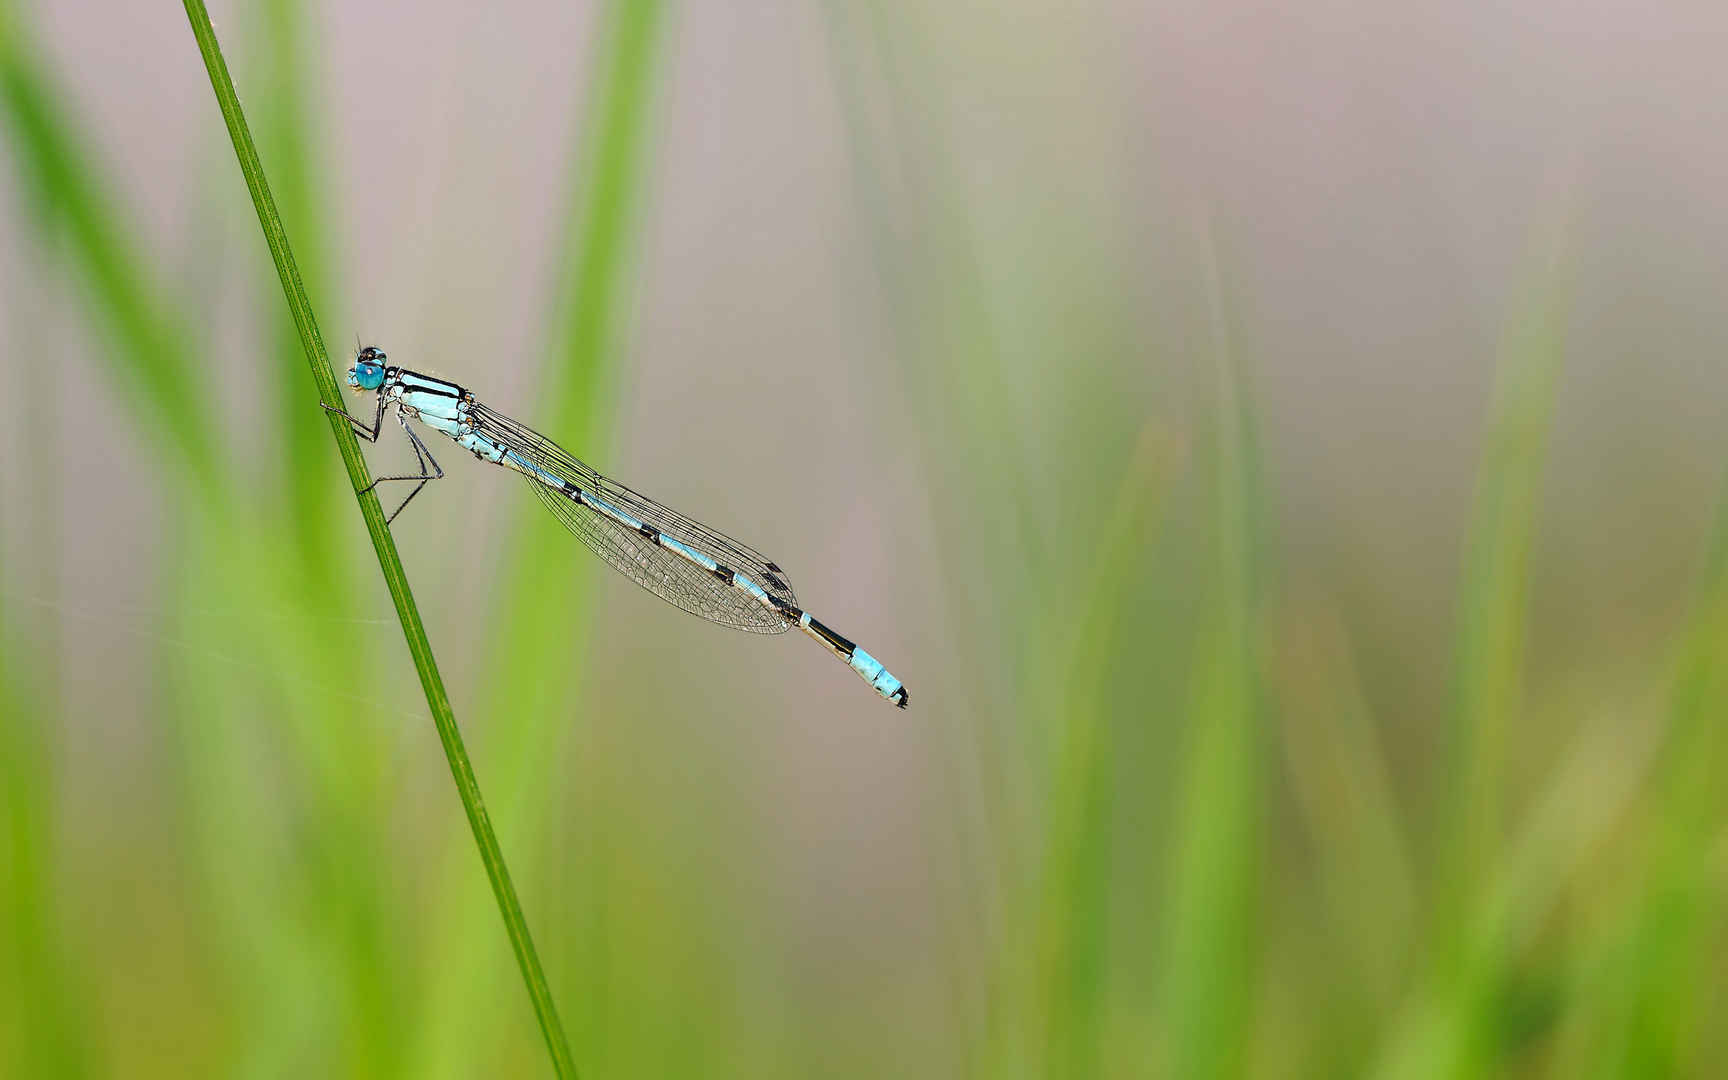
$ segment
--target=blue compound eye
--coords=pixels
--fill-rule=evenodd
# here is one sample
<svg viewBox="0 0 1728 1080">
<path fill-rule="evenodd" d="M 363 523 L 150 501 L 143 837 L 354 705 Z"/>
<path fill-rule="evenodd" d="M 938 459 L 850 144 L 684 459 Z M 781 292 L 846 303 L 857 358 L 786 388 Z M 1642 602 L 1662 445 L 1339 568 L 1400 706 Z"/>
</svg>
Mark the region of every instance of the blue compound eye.
<svg viewBox="0 0 1728 1080">
<path fill-rule="evenodd" d="M 350 382 L 361 390 L 376 390 L 382 385 L 385 375 L 383 365 L 363 361 L 356 364 L 352 370 Z"/>
</svg>

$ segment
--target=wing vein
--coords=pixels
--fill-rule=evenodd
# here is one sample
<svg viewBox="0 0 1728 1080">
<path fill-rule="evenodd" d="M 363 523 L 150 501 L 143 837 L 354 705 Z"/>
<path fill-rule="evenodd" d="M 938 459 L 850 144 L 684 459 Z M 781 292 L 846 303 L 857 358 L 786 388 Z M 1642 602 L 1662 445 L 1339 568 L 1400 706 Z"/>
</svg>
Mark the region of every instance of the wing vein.
<svg viewBox="0 0 1728 1080">
<path fill-rule="evenodd" d="M 588 498 L 600 500 L 754 583 L 771 599 L 767 604 L 642 533 L 528 474 L 523 474 L 542 503 L 589 549 L 633 581 L 681 609 L 718 624 L 755 633 L 780 633 L 792 626 L 780 606 L 797 610 L 797 599 L 783 571 L 763 554 L 604 476 L 528 426 L 477 403 L 471 410 L 477 429 L 541 471 L 575 487 Z"/>
</svg>

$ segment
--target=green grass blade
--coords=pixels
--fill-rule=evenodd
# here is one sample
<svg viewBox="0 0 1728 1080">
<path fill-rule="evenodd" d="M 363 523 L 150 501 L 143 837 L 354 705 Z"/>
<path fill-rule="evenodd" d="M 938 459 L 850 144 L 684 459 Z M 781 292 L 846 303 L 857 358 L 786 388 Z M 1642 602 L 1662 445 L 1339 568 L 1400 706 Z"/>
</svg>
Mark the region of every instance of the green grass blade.
<svg viewBox="0 0 1728 1080">
<path fill-rule="evenodd" d="M 1524 645 L 1528 620 L 1528 582 L 1547 437 L 1562 357 L 1564 320 L 1562 265 L 1552 253 L 1526 299 L 1511 312 L 1500 351 L 1500 367 L 1464 560 L 1454 678 L 1452 782 L 1446 790 L 1440 839 L 1442 866 L 1433 904 L 1426 988 L 1394 1033 L 1384 1075 L 1442 1077 L 1479 1075 L 1498 1054 L 1495 997 L 1507 976 L 1508 952 L 1495 930 L 1501 925 L 1495 905 L 1505 861 L 1506 737 L 1523 710 Z"/>
<path fill-rule="evenodd" d="M 1554 302 L 1542 298 L 1518 316 L 1509 337 L 1476 496 L 1475 517 L 1465 561 L 1455 682 L 1459 788 L 1450 804 L 1459 808 L 1453 845 L 1454 874 L 1467 881 L 1477 879 L 1493 861 L 1503 822 L 1503 736 L 1519 706 L 1527 605 L 1527 583 L 1541 468 L 1560 350 L 1558 316 Z"/>
<path fill-rule="evenodd" d="M 570 167 L 570 217 L 546 341 L 552 342 L 531 421 L 583 453 L 605 446 L 639 213 L 668 8 L 661 0 L 614 0 L 597 17 L 586 102 Z M 593 566 L 570 555 L 570 539 L 532 499 L 523 499 L 512 527 L 486 640 L 487 714 L 500 722 L 489 724 L 489 752 L 516 828 L 556 811 L 547 772 L 581 731 L 562 705 L 578 683 Z M 573 945 L 558 952 L 581 964 L 593 993 L 572 1006 L 571 1022 L 585 1060 L 606 1071 L 607 951 L 592 944 L 606 936 L 604 906 L 610 851 L 601 835 L 587 841 L 580 894 L 594 901 L 564 932 Z M 472 956 L 456 952 L 429 990 L 427 1040 L 418 1060 L 445 1075 L 464 1075 L 475 1067 L 455 1059 L 453 1018 L 468 1009 L 477 972 Z M 449 890 L 453 902 L 435 918 L 443 933 L 467 920 L 460 892 Z M 570 797 L 598 810 L 604 776 L 590 774 Z M 564 673 L 555 683 L 539 676 L 550 669 Z"/>
<path fill-rule="evenodd" d="M 584 193 L 571 222 L 571 263 L 563 272 L 569 302 L 556 306 L 565 322 L 551 340 L 562 343 L 561 365 L 551 367 L 547 398 L 553 405 L 548 417 L 579 440 L 596 441 L 592 426 L 609 413 L 599 395 L 607 391 L 630 272 L 648 154 L 650 112 L 664 40 L 665 4 L 660 0 L 615 3 L 605 15 L 609 33 L 597 52 L 601 64 L 593 115 L 587 126 L 592 142 L 578 158 L 588 177 L 578 188 Z"/>
<path fill-rule="evenodd" d="M 1216 255 L 1209 233 L 1203 238 L 1216 353 L 1217 416 L 1213 453 L 1214 558 L 1210 570 L 1211 625 L 1202 630 L 1195 658 L 1187 725 L 1191 733 L 1180 783 L 1167 929 L 1163 1014 L 1170 1037 L 1167 1065 L 1172 1076 L 1207 1077 L 1237 1075 L 1247 1061 L 1247 1019 L 1255 971 L 1254 923 L 1261 787 L 1265 773 L 1256 722 L 1258 685 L 1253 639 L 1256 604 L 1253 545 L 1255 541 L 1254 438 L 1243 383 L 1232 354 Z"/>
<path fill-rule="evenodd" d="M 216 503 L 222 490 L 224 456 L 214 453 L 217 440 L 205 399 L 192 367 L 193 356 L 179 317 L 164 303 L 127 236 L 90 140 L 60 105 L 66 98 L 36 63 L 37 52 L 7 0 L 0 0 L 0 118 L 9 130 L 12 154 L 21 182 L 40 212 L 30 217 L 46 230 L 62 230 L 94 305 L 106 319 L 115 349 L 101 351 L 114 381 L 175 450 L 179 462 L 192 476 L 196 493 Z"/>
<path fill-rule="evenodd" d="M 621 0 L 604 13 L 605 36 L 596 46 L 596 80 L 587 124 L 588 140 L 576 159 L 578 202 L 573 212 L 568 263 L 562 270 L 566 294 L 555 307 L 557 322 L 549 339 L 560 344 L 548 363 L 535 422 L 577 447 L 603 445 L 619 334 L 646 153 L 647 126 L 659 56 L 664 5 L 657 0 Z M 503 564 L 516 570 L 504 585 L 493 636 L 501 714 L 543 711 L 545 703 L 528 697 L 545 681 L 528 676 L 566 658 L 545 655 L 546 648 L 565 649 L 572 606 L 569 590 L 548 588 L 547 574 L 528 570 L 558 556 L 539 547 L 556 543 L 562 553 L 569 538 L 554 529 L 536 529 L 544 514 L 531 500 L 525 500 L 516 532 L 521 549 Z M 563 628 L 563 634 L 542 633 L 550 625 Z"/>
<path fill-rule="evenodd" d="M 308 8 L 298 0 L 268 0 L 248 12 L 260 67 L 253 115 L 259 140 L 274 160 L 272 192 L 285 220 L 293 224 L 300 273 L 328 320 L 331 316 L 330 301 L 340 293 L 333 277 L 327 214 L 323 213 L 321 157 L 317 149 L 329 140 L 321 139 L 313 92 L 315 44 Z M 306 423 L 296 360 L 301 347 L 291 313 L 283 309 L 262 277 L 257 278 L 259 310 L 270 312 L 276 363 L 272 365 L 277 411 L 277 444 L 281 449 L 283 527 L 297 539 L 309 579 L 342 592 L 350 564 L 338 551 L 333 500 L 337 494 L 321 471 L 327 451 L 315 426 Z"/>
<path fill-rule="evenodd" d="M 557 1074 L 574 1078 L 576 1070 L 504 859 L 489 819 L 438 668 L 375 491 L 366 490 L 371 480 L 357 441 L 347 423 L 330 414 L 330 426 L 350 476 L 363 515 L 456 784 Z M 322 402 L 340 405 L 339 388 L 232 82 L 202 0 L 185 0 L 184 5 L 277 270 Z"/>
<path fill-rule="evenodd" d="M 54 889 L 57 810 L 49 708 L 55 665 L 37 666 L 31 675 L 18 663 L 36 639 L 9 632 L 7 611 L 0 605 L 0 1017 L 0 1067 L 7 1075 L 73 1077 L 90 1074 L 94 1050 L 76 981 L 79 971 L 65 953 L 62 914 Z"/>
<path fill-rule="evenodd" d="M 1109 939 L 1116 792 L 1115 732 L 1108 669 L 1127 609 L 1140 599 L 1128 586 L 1157 530 L 1157 511 L 1180 453 L 1149 424 L 1145 426 L 1090 554 L 1089 573 L 1073 604 L 1072 630 L 1045 690 L 1047 715 L 1062 718 L 1063 740 L 1051 798 L 1053 810 L 1046 848 L 1046 887 L 1041 932 L 1048 1075 L 1080 1078 L 1100 1075 L 1101 1029 L 1112 961 Z"/>
<path fill-rule="evenodd" d="M 1523 311 L 1516 312 L 1504 349 L 1500 384 L 1478 484 L 1474 523 L 1466 555 L 1455 680 L 1456 784 L 1446 801 L 1455 814 L 1441 899 L 1454 914 L 1478 911 L 1501 860 L 1501 836 L 1505 827 L 1505 738 L 1522 709 L 1522 675 L 1528 614 L 1528 581 L 1545 447 L 1562 351 L 1562 310 L 1551 270 Z M 1443 926 L 1436 940 L 1450 943 L 1451 958 L 1437 958 L 1443 996 L 1449 999 L 1441 1075 L 1475 1075 L 1483 1065 L 1477 1055 L 1492 1053 L 1492 1018 L 1481 1012 L 1500 974 L 1492 970 L 1455 970 L 1457 958 L 1498 955 L 1487 943 L 1467 940 L 1479 932 L 1466 925 Z"/>
<path fill-rule="evenodd" d="M 1594 952 L 1574 991 L 1581 1002 L 1574 1022 L 1574 1076 L 1681 1075 L 1709 1073 L 1722 1048 L 1712 1010 L 1720 984 L 1722 879 L 1719 849 L 1725 799 L 1721 782 L 1728 750 L 1721 719 L 1728 711 L 1728 599 L 1728 497 L 1719 503 L 1717 532 L 1681 641 L 1665 704 L 1667 716 L 1655 781 L 1651 785 L 1650 835 L 1636 865 L 1621 876 L 1634 885 L 1632 894 L 1596 938 Z"/>
</svg>

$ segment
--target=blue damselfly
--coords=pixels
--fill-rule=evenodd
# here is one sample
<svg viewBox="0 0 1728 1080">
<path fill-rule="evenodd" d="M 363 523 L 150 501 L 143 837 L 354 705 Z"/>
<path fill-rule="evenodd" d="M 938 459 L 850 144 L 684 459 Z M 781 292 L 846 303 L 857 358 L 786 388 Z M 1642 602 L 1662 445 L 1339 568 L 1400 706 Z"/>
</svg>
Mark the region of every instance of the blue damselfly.
<svg viewBox="0 0 1728 1080">
<path fill-rule="evenodd" d="M 777 634 L 796 626 L 849 665 L 882 696 L 904 709 L 909 699 L 905 687 L 872 656 L 801 609 L 783 570 L 758 552 L 605 477 L 535 431 L 477 401 L 471 391 L 445 380 L 390 365 L 381 349 L 361 347 L 345 378 L 355 391 L 376 393 L 376 412 L 370 424 L 328 404 L 323 407 L 348 420 L 358 436 L 376 443 L 387 411 L 392 406 L 420 464 L 418 474 L 380 476 L 365 490 L 387 481 L 413 481 L 415 486 L 386 520 L 392 522 L 429 481 L 443 477 L 443 471 L 408 421 L 413 419 L 446 436 L 481 460 L 504 466 L 524 476 L 541 502 L 587 547 L 632 580 L 677 607 L 715 623 L 752 633 Z"/>
</svg>

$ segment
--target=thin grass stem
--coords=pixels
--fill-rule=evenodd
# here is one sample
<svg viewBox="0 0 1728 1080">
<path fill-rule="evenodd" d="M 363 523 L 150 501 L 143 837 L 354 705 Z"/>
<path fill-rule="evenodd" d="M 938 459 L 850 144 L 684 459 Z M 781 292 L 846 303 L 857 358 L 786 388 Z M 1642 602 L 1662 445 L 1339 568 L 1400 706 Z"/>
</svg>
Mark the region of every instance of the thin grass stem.
<svg viewBox="0 0 1728 1080">
<path fill-rule="evenodd" d="M 561 1077 L 576 1077 L 572 1056 L 503 856 L 485 808 L 453 711 L 395 546 L 356 437 L 344 421 L 330 413 L 330 426 L 350 477 L 456 785 L 557 1074 Z M 235 90 L 202 0 L 184 0 L 184 5 L 275 265 L 322 403 L 340 405 L 338 385 Z"/>
</svg>

